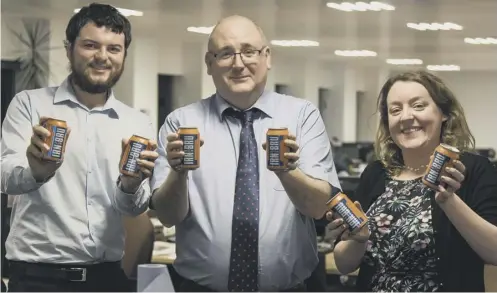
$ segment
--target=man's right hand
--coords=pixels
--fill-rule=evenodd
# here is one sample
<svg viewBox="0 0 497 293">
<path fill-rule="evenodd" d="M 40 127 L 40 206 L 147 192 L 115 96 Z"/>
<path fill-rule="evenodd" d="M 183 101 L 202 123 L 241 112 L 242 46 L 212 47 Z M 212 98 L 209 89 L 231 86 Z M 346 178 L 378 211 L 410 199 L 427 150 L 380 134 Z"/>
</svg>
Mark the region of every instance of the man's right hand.
<svg viewBox="0 0 497 293">
<path fill-rule="evenodd" d="M 26 151 L 28 162 L 31 169 L 32 175 L 37 182 L 43 182 L 52 176 L 61 165 L 63 160 L 57 162 L 44 159 L 45 155 L 49 149 L 49 146 L 44 142 L 46 138 L 50 136 L 50 132 L 41 125 L 35 125 L 33 128 L 33 134 L 31 138 L 31 142 Z M 44 124 L 42 123 L 49 118 L 42 117 L 40 120 L 40 124 Z M 68 129 L 67 137 L 70 133 L 70 129 Z"/>
<path fill-rule="evenodd" d="M 178 133 L 172 133 L 167 136 L 168 142 L 166 148 L 167 155 L 167 159 L 169 164 L 173 170 L 179 173 L 187 173 L 188 170 L 195 170 L 193 169 L 184 169 L 182 166 L 182 161 L 185 154 L 183 150 L 183 143 Z M 204 142 L 203 139 L 200 139 L 200 146 L 202 146 Z"/>
</svg>

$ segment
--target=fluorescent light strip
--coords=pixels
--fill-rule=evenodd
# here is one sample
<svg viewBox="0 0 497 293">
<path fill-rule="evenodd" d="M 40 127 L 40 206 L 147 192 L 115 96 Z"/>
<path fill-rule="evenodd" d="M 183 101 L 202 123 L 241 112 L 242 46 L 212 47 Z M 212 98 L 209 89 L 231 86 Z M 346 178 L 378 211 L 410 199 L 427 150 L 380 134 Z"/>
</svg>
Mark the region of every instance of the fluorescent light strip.
<svg viewBox="0 0 497 293">
<path fill-rule="evenodd" d="M 334 53 L 339 56 L 350 57 L 373 57 L 377 56 L 377 53 L 373 51 L 365 50 L 335 50 L 335 52 Z"/>
<path fill-rule="evenodd" d="M 407 27 L 408 27 L 412 29 L 423 31 L 429 30 L 433 31 L 444 30 L 461 30 L 464 28 L 463 27 L 457 24 L 449 22 L 448 22 L 443 23 L 407 23 Z"/>
<path fill-rule="evenodd" d="M 388 59 L 387 58 L 386 63 L 393 65 L 419 65 L 423 64 L 423 61 L 420 59 Z"/>
<path fill-rule="evenodd" d="M 214 27 L 215 26 L 211 26 L 209 27 L 188 27 L 187 30 L 189 32 L 204 34 L 210 34 L 212 31 Z"/>
<path fill-rule="evenodd" d="M 460 66 L 454 65 L 427 65 L 427 67 L 426 68 L 431 71 L 460 71 Z"/>
<path fill-rule="evenodd" d="M 127 9 L 119 8 L 115 7 L 121 14 L 127 17 L 130 16 L 143 16 L 143 12 L 141 11 Z M 75 13 L 79 12 L 81 10 L 79 9 L 75 9 L 74 12 Z"/>
<path fill-rule="evenodd" d="M 488 37 L 486 38 L 481 38 L 477 37 L 479 38 L 466 38 L 465 37 L 464 42 L 468 44 L 483 45 L 497 45 L 497 38 Z"/>
<path fill-rule="evenodd" d="M 307 40 L 271 40 L 271 44 L 276 46 L 289 47 L 316 47 L 320 45 L 319 42 Z"/>
<path fill-rule="evenodd" d="M 390 11 L 395 10 L 395 7 L 391 5 L 384 3 L 375 1 L 367 3 L 365 2 L 357 2 L 353 3 L 347 2 L 338 3 L 330 2 L 326 3 L 327 7 L 347 12 L 359 11 L 363 12 L 364 11 L 382 11 L 380 10 Z"/>
</svg>

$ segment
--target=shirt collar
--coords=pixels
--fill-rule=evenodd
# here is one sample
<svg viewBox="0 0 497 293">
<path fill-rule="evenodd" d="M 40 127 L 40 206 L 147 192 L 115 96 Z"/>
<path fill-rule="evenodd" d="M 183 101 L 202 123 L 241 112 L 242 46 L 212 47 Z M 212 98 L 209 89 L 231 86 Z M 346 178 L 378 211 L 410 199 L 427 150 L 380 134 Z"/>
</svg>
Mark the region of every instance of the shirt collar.
<svg viewBox="0 0 497 293">
<path fill-rule="evenodd" d="M 73 88 L 70 82 L 70 76 L 68 76 L 57 89 L 53 100 L 55 104 L 61 103 L 66 101 L 70 101 L 77 104 L 86 109 L 88 109 L 79 102 L 77 98 Z M 118 117 L 120 113 L 120 104 L 116 98 L 115 99 L 114 91 L 111 89 L 107 100 L 103 107 L 100 108 L 101 111 L 105 111 L 109 110 L 113 110 Z"/>
<path fill-rule="evenodd" d="M 262 111 L 266 115 L 273 118 L 274 110 L 274 106 L 271 100 L 271 91 L 264 91 L 257 101 L 251 108 L 256 108 Z M 233 108 L 239 111 L 239 109 L 232 105 L 217 93 L 216 92 L 214 99 L 217 113 L 221 121 L 223 120 L 223 114 L 225 110 L 229 108 Z"/>
</svg>

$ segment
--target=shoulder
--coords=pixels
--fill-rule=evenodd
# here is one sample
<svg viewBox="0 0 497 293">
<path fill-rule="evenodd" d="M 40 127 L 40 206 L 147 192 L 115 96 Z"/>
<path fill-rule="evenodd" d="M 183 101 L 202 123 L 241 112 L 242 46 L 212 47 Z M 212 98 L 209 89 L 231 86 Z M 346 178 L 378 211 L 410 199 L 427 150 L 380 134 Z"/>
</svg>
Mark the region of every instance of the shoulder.
<svg viewBox="0 0 497 293">
<path fill-rule="evenodd" d="M 361 175 L 361 179 L 372 179 L 377 178 L 384 175 L 386 172 L 384 166 L 380 160 L 375 160 L 367 165 Z"/>
<path fill-rule="evenodd" d="M 472 153 L 466 152 L 461 155 L 460 160 L 464 165 L 466 169 L 465 175 L 467 180 L 470 184 L 475 183 L 478 181 L 487 180 L 492 180 L 497 182 L 497 169 L 496 165 L 492 164 L 489 159 L 483 156 Z"/>
<path fill-rule="evenodd" d="M 281 94 L 274 92 L 271 93 L 271 98 L 275 100 L 276 104 L 277 105 L 281 106 L 285 106 L 285 109 L 289 106 L 300 109 L 317 110 L 319 109 L 310 101 L 302 98 L 284 94 Z"/>
<path fill-rule="evenodd" d="M 466 169 L 480 168 L 485 167 L 493 167 L 492 164 L 489 159 L 485 157 L 478 154 L 467 152 L 465 152 L 461 155 L 460 160 L 466 167 Z"/>
<path fill-rule="evenodd" d="M 168 117 L 172 119 L 176 119 L 180 120 L 185 117 L 192 115 L 196 116 L 208 113 L 211 107 L 211 104 L 214 98 L 210 97 L 209 98 L 203 99 L 199 101 L 185 105 L 176 109 L 169 114 Z"/>
<path fill-rule="evenodd" d="M 116 100 L 116 104 L 118 105 L 119 109 L 127 120 L 133 120 L 137 119 L 140 121 L 145 121 L 149 122 L 150 118 L 147 114 L 143 112 L 138 109 L 131 107 L 118 100 Z"/>
<path fill-rule="evenodd" d="M 59 87 L 55 87 L 46 87 L 37 89 L 25 90 L 21 91 L 15 95 L 13 99 L 14 99 L 22 103 L 30 103 L 34 100 L 35 101 L 39 101 L 44 103 L 48 101 L 53 101 L 56 92 Z"/>
<path fill-rule="evenodd" d="M 358 185 L 355 191 L 355 198 L 360 201 L 362 206 L 365 208 L 369 207 L 370 203 L 374 200 L 375 197 L 380 195 L 383 190 L 385 185 L 386 173 L 383 164 L 378 160 L 369 163 L 361 174 Z"/>
</svg>

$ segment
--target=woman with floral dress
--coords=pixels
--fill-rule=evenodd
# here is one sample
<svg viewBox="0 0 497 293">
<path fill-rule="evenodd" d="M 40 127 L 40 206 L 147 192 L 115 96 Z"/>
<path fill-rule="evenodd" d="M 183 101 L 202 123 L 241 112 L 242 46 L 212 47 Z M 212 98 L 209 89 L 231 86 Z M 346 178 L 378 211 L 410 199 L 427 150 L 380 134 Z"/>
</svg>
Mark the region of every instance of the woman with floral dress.
<svg viewBox="0 0 497 293">
<path fill-rule="evenodd" d="M 331 229 L 341 236 L 333 252 L 338 270 L 345 275 L 359 268 L 357 291 L 484 291 L 483 269 L 485 263 L 497 265 L 497 171 L 487 158 L 473 154 L 474 140 L 466 122 L 463 110 L 453 94 L 439 78 L 429 73 L 421 71 L 403 73 L 389 79 L 383 87 L 378 98 L 380 121 L 375 143 L 376 156 L 379 160 L 369 164 L 362 174 L 358 188 L 351 197 L 359 208 L 364 207 L 370 222 L 357 233 L 351 235 L 342 219 L 335 219 L 331 212 L 327 214 Z M 454 168 L 447 168 L 441 178 L 442 183 L 436 191 L 424 185 L 421 179 L 435 149 L 441 142 L 458 148 L 461 152 L 460 159 L 455 161 Z"/>
</svg>

